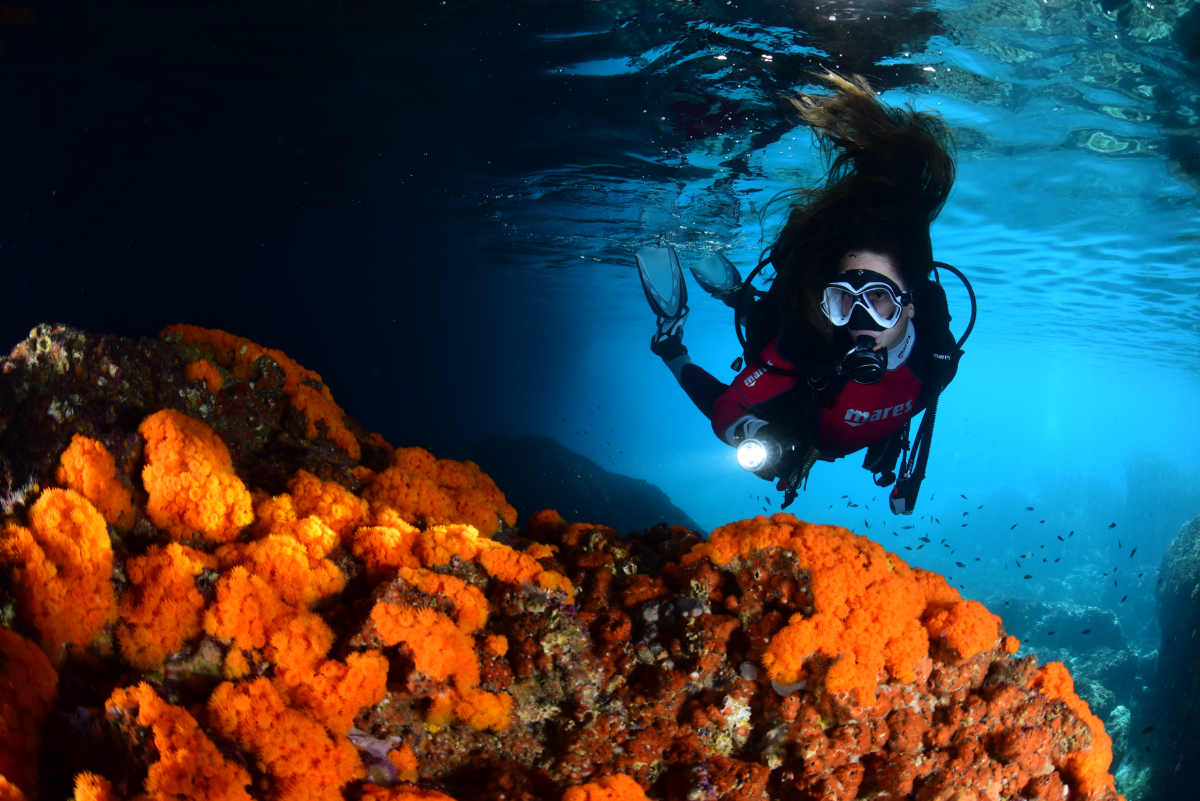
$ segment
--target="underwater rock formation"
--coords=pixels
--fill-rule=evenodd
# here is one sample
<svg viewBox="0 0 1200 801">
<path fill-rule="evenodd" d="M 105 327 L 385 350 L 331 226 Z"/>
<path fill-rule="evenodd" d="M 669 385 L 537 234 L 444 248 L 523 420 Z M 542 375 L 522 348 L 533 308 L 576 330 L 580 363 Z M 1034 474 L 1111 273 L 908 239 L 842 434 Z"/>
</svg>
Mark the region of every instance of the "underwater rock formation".
<svg viewBox="0 0 1200 801">
<path fill-rule="evenodd" d="M 546 509 L 515 530 L 515 510 L 479 467 L 391 446 L 340 411 L 320 377 L 279 353 L 218 331 L 175 325 L 158 340 L 133 342 L 42 326 L 0 363 L 0 440 L 4 512 L 0 534 L 0 799 L 351 799 L 581 801 L 808 799 L 1112 799 L 1111 742 L 1060 664 L 1015 657 L 1019 645 L 983 605 L 962 598 L 941 576 L 911 566 L 866 537 L 781 514 L 722 525 L 706 539 L 687 528 L 659 526 L 625 536 L 604 525 L 568 521 Z"/>
<path fill-rule="evenodd" d="M 1012 599 L 1003 608 L 1006 625 L 1013 631 L 1023 635 L 1026 649 L 1035 653 L 1044 661 L 1070 661 L 1077 693 L 1087 701 L 1092 712 L 1108 723 L 1110 713 L 1120 705 L 1132 706 L 1137 691 L 1140 666 L 1137 652 L 1130 648 L 1118 617 L 1110 610 L 1069 602 L 1045 602 L 1033 599 Z"/>
<path fill-rule="evenodd" d="M 679 525 L 703 533 L 699 526 L 660 489 L 651 483 L 608 471 L 592 460 L 567 448 L 552 438 L 540 435 L 513 437 L 489 435 L 480 439 L 470 453 L 470 459 L 480 465 L 504 491 L 507 499 L 518 511 L 519 522 L 538 510 L 552 508 L 575 520 L 599 520 L 621 533 L 640 531 L 657 524 Z"/>
<path fill-rule="evenodd" d="M 1193 744 L 1200 733 L 1196 715 L 1196 699 L 1200 697 L 1200 679 L 1195 668 L 1200 662 L 1200 641 L 1195 634 L 1200 627 L 1200 601 L 1196 592 L 1200 584 L 1200 515 L 1184 524 L 1162 560 L 1156 590 L 1159 624 L 1162 640 L 1157 656 L 1157 669 L 1150 686 L 1149 703 L 1134 712 L 1130 726 L 1130 754 L 1136 758 L 1131 766 L 1131 798 L 1183 798 L 1195 795 L 1198 764 Z"/>
</svg>

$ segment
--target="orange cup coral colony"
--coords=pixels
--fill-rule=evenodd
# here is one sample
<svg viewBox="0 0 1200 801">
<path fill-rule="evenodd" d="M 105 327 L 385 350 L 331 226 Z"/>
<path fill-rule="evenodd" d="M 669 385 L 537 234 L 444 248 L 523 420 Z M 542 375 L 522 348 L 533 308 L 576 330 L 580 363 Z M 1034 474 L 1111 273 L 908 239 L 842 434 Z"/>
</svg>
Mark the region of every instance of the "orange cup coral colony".
<svg viewBox="0 0 1200 801">
<path fill-rule="evenodd" d="M 21 454 L 35 469 L 28 494 L 6 501 L 0 542 L 0 799 L 285 799 L 643 801 L 945 797 L 1114 800 L 1110 741 L 1060 663 L 1039 668 L 987 609 L 864 537 L 783 514 L 730 523 L 708 536 L 662 526 L 623 537 L 601 525 L 567 522 L 551 509 L 532 515 L 523 530 L 501 491 L 474 463 L 438 459 L 420 448 L 393 448 L 346 416 L 318 376 L 280 353 L 220 331 L 172 325 L 158 344 L 113 348 L 70 329 L 38 329 L 0 365 L 0 383 L 19 380 L 30 398 L 27 424 L 53 452 Z M 86 398 L 98 392 L 117 414 L 53 416 L 37 398 Z M 150 398 L 179 398 L 169 409 L 147 403 Z"/>
</svg>

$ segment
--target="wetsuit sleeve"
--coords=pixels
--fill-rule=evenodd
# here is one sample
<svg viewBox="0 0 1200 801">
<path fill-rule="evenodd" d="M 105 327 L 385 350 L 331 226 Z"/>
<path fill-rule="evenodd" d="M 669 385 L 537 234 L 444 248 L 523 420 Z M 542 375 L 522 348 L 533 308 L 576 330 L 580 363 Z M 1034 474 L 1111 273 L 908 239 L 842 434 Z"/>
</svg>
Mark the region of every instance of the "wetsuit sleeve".
<svg viewBox="0 0 1200 801">
<path fill-rule="evenodd" d="M 727 444 L 736 445 L 734 434 L 739 426 L 745 424 L 752 430 L 762 425 L 760 415 L 764 406 L 795 387 L 798 380 L 796 376 L 778 374 L 766 370 L 759 362 L 783 369 L 794 369 L 792 363 L 780 356 L 777 349 L 778 341 L 776 336 L 759 354 L 759 361 L 751 360 L 725 391 L 719 395 L 714 403 L 711 418 L 714 433 Z"/>
</svg>

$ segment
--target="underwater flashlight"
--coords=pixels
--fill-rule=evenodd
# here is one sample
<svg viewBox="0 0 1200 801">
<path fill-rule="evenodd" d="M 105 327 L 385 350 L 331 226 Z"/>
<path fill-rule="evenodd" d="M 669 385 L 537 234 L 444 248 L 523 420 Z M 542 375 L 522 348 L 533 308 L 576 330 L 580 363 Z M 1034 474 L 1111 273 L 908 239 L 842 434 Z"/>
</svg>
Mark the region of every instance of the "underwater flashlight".
<svg viewBox="0 0 1200 801">
<path fill-rule="evenodd" d="M 738 463 L 743 469 L 753 472 L 772 466 L 779 460 L 782 454 L 782 446 L 774 440 L 766 438 L 758 439 L 750 438 L 740 443 L 736 451 Z"/>
<path fill-rule="evenodd" d="M 796 450 L 796 442 L 790 439 L 780 442 L 766 436 L 761 438 L 744 440 L 738 447 L 738 463 L 743 469 L 752 472 L 771 468 L 783 458 L 785 451 L 790 452 Z"/>
</svg>

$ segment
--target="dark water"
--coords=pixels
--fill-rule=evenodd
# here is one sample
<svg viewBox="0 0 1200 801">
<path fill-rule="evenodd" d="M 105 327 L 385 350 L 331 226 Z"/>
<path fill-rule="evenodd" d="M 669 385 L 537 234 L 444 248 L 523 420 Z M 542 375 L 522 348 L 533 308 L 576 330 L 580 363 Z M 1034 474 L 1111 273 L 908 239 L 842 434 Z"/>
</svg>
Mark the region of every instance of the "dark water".
<svg viewBox="0 0 1200 801">
<path fill-rule="evenodd" d="M 915 522 L 894 520 L 856 461 L 821 466 L 794 510 L 800 517 L 851 526 L 990 602 L 1065 600 L 1114 612 L 1130 645 L 1147 660 L 1160 645 L 1152 578 L 1179 525 L 1200 512 L 1200 311 L 1200 179 L 1200 11 L 1183 3 L 1043 2 L 846 3 L 714 2 L 68 2 L 33 3 L 37 26 L 0 26 L 11 52 L 0 60 L 0 337 L 6 349 L 43 321 L 140 338 L 178 321 L 225 329 L 285 352 L 325 378 L 342 407 L 390 440 L 461 458 L 483 433 L 546 433 L 609 469 L 654 482 L 706 529 L 762 511 L 769 486 L 740 471 L 646 346 L 652 329 L 631 254 L 649 244 L 674 244 L 686 264 L 719 250 L 748 271 L 785 211 L 766 200 L 820 175 L 820 164 L 781 96 L 811 86 L 813 69 L 867 73 L 887 100 L 942 111 L 956 132 L 961 180 L 934 231 L 935 255 L 964 269 L 979 295 L 980 319 L 956 382 L 943 398 L 933 459 Z M 721 377 L 738 351 L 726 309 L 694 287 L 687 341 L 695 359 Z M 966 293 L 949 286 L 956 332 L 966 318 Z M 949 537 L 951 546 L 916 550 L 920 533 Z M 1030 581 L 1013 564 L 1037 552 Z M 1015 632 L 1036 648 L 1049 647 L 1033 629 Z M 1117 563 L 1131 583 L 1110 585 Z"/>
</svg>

